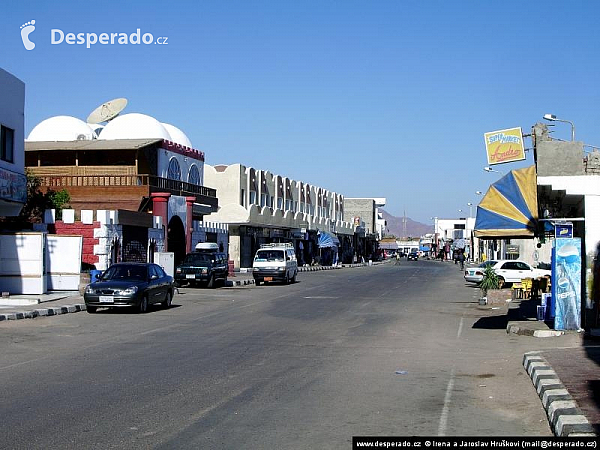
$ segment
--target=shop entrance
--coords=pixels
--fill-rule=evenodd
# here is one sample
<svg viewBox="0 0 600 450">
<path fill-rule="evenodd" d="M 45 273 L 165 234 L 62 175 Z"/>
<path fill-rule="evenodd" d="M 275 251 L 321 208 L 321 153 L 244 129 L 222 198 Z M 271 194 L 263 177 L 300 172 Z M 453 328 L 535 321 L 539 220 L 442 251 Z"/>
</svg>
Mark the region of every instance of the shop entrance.
<svg viewBox="0 0 600 450">
<path fill-rule="evenodd" d="M 186 239 L 184 226 L 182 220 L 176 215 L 169 221 L 167 234 L 168 246 L 168 251 L 174 253 L 174 259 L 175 265 L 180 264 L 184 259 L 186 252 Z"/>
</svg>

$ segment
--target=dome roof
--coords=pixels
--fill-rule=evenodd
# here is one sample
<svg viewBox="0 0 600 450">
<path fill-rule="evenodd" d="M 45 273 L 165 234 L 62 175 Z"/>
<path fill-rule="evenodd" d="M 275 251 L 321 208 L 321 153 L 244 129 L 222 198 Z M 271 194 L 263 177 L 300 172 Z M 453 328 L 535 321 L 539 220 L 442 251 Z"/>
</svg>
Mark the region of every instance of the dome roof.
<svg viewBox="0 0 600 450">
<path fill-rule="evenodd" d="M 193 148 L 191 142 L 185 133 L 178 128 L 170 124 L 166 123 L 161 123 L 168 132 L 172 138 L 171 140 L 176 143 L 186 147 Z"/>
<path fill-rule="evenodd" d="M 99 138 L 104 140 L 123 139 L 164 139 L 172 141 L 172 138 L 169 133 L 159 121 L 152 117 L 147 115 L 136 113 L 131 113 L 117 117 L 109 122 L 103 129 Z"/>
<path fill-rule="evenodd" d="M 29 141 L 62 141 L 91 140 L 97 137 L 90 126 L 81 120 L 71 116 L 54 116 L 41 122 L 32 129 L 27 139 Z"/>
</svg>

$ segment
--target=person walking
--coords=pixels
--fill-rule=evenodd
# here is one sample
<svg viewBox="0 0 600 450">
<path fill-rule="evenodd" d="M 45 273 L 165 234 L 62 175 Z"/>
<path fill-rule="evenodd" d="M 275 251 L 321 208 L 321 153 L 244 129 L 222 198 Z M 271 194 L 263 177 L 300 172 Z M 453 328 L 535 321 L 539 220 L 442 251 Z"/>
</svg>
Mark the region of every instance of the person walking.
<svg viewBox="0 0 600 450">
<path fill-rule="evenodd" d="M 460 266 L 460 270 L 463 271 L 464 269 L 464 265 L 465 257 L 464 250 L 460 249 L 458 251 L 458 259 Z"/>
</svg>

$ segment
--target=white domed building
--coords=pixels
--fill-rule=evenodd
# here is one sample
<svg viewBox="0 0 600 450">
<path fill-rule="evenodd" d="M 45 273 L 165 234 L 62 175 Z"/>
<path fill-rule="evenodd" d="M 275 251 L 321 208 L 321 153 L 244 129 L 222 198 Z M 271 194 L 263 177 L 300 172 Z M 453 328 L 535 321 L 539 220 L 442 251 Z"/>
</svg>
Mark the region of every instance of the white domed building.
<svg viewBox="0 0 600 450">
<path fill-rule="evenodd" d="M 129 113 L 118 116 L 104 124 L 89 124 L 72 116 L 55 116 L 41 122 L 30 131 L 25 144 L 25 166 L 42 180 L 43 186 L 53 189 L 67 189 L 71 198 L 70 203 L 76 214 L 90 223 L 88 210 L 96 210 L 97 221 L 104 225 L 120 225 L 121 230 L 101 241 L 109 242 L 104 255 L 98 254 L 99 246 L 93 244 L 84 249 L 84 261 L 102 269 L 117 261 L 138 260 L 151 261 L 154 250 L 174 252 L 176 264 L 200 242 L 217 241 L 227 247 L 226 227 L 218 226 L 208 228 L 201 224 L 203 216 L 219 209 L 215 190 L 204 186 L 204 153 L 193 148 L 191 141 L 181 129 L 145 114 Z M 52 226 L 58 230 L 62 225 L 58 222 Z"/>
</svg>

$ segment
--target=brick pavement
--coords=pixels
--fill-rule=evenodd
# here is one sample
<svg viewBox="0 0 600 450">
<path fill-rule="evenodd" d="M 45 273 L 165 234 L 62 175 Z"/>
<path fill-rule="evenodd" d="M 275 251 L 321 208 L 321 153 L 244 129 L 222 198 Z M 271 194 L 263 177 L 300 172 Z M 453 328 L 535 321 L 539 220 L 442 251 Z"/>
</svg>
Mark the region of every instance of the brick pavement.
<svg viewBox="0 0 600 450">
<path fill-rule="evenodd" d="M 585 340 L 582 346 L 571 348 L 559 348 L 540 351 L 540 355 L 544 357 L 548 363 L 552 367 L 571 396 L 577 403 L 580 409 L 594 428 L 597 434 L 600 434 L 600 340 Z"/>
</svg>

